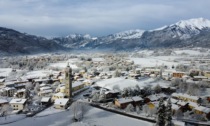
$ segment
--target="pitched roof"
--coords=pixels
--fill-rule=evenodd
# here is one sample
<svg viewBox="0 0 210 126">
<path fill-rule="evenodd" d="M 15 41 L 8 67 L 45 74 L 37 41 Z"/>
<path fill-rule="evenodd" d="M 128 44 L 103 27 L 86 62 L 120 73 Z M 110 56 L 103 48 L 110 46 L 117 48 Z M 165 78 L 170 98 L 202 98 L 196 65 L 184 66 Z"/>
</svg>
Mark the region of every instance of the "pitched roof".
<svg viewBox="0 0 210 126">
<path fill-rule="evenodd" d="M 132 96 L 132 100 L 136 102 L 138 101 L 142 101 L 143 99 L 141 97 L 137 96 L 133 97 Z"/>
<path fill-rule="evenodd" d="M 10 104 L 24 104 L 25 103 L 27 99 L 12 99 L 10 102 Z"/>
<path fill-rule="evenodd" d="M 66 105 L 68 103 L 69 99 L 65 98 L 60 98 L 62 99 L 56 99 L 54 104 L 57 105 Z"/>
<path fill-rule="evenodd" d="M 0 104 L 7 103 L 9 102 L 5 99 L 0 99 Z"/>
<path fill-rule="evenodd" d="M 117 100 L 120 104 L 133 102 L 134 101 L 130 98 L 119 98 L 121 99 L 117 99 Z"/>
<path fill-rule="evenodd" d="M 50 97 L 43 97 L 41 100 L 41 102 L 48 102 L 50 99 Z"/>
</svg>

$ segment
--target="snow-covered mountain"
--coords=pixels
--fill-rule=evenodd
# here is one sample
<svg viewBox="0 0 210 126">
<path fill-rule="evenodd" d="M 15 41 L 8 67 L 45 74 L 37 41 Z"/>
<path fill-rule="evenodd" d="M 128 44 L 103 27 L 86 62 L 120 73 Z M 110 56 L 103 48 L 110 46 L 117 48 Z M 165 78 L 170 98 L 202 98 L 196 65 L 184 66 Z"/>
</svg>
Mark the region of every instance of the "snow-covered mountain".
<svg viewBox="0 0 210 126">
<path fill-rule="evenodd" d="M 164 26 L 156 29 L 147 31 L 138 29 L 134 30 L 123 31 L 121 32 L 112 34 L 105 36 L 95 38 L 90 36 L 91 35 L 81 35 L 79 34 L 75 35 L 71 35 L 67 37 L 62 38 L 57 38 L 54 40 L 59 40 L 59 43 L 63 45 L 65 47 L 72 47 L 76 49 L 82 48 L 95 49 L 111 49 L 117 49 L 117 50 L 137 48 L 164 47 L 171 47 L 175 46 L 182 45 L 184 44 L 186 40 L 190 39 L 195 36 L 199 36 L 200 33 L 205 31 L 208 32 L 210 28 L 210 20 L 209 20 L 202 18 L 194 18 L 196 19 L 182 20 L 173 24 Z M 187 44 L 189 45 L 189 41 L 187 41 L 188 43 Z"/>
<path fill-rule="evenodd" d="M 182 20 L 165 28 L 166 29 L 170 29 L 173 33 L 174 31 L 174 36 L 172 37 L 177 37 L 177 36 L 181 38 L 182 39 L 186 39 L 198 34 L 203 30 L 208 29 L 210 28 L 210 20 L 209 20 L 202 18 L 195 18 L 197 19 Z"/>
<path fill-rule="evenodd" d="M 67 49 L 53 41 L 47 39 L 43 37 L 33 36 L 35 35 L 30 35 L 25 33 L 21 33 L 12 29 L 11 29 L 0 27 L 0 55 L 3 54 L 8 55 L 23 54 L 27 54 L 42 53 L 58 51 L 64 50 Z"/>
<path fill-rule="evenodd" d="M 83 35 L 81 34 L 71 34 L 65 37 L 61 37 L 53 38 L 53 41 L 57 42 L 56 43 L 68 48 L 75 48 L 77 49 L 83 47 L 90 42 L 95 40 L 98 38 L 96 37 L 92 37 L 88 34 Z"/>
<path fill-rule="evenodd" d="M 8 53 L 12 52 L 25 53 L 41 52 L 68 49 L 68 50 L 77 49 L 100 49 L 123 50 L 132 50 L 136 48 L 161 48 L 188 47 L 206 47 L 210 48 L 210 20 L 202 18 L 194 18 L 196 19 L 182 20 L 173 24 L 164 26 L 159 28 L 147 31 L 137 29 L 135 30 L 130 30 L 104 36 L 100 37 L 93 37 L 88 34 L 83 35 L 81 34 L 71 34 L 65 37 L 58 37 L 51 39 L 47 39 L 43 37 L 39 37 L 26 34 L 18 32 L 12 29 L 0 28 L 0 52 L 4 52 Z"/>
<path fill-rule="evenodd" d="M 113 38 L 116 39 L 136 39 L 141 38 L 141 37 L 144 32 L 144 30 L 137 29 L 135 30 L 130 30 L 117 33 L 113 34 Z"/>
</svg>

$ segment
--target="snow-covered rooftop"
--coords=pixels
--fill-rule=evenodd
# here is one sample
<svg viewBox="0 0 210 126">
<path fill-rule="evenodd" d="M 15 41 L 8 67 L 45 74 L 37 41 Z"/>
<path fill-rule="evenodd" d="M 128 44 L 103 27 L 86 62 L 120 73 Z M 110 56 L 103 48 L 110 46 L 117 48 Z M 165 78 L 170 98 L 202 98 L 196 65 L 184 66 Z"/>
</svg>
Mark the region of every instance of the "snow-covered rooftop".
<svg viewBox="0 0 210 126">
<path fill-rule="evenodd" d="M 60 62 L 58 63 L 54 63 L 50 64 L 50 67 L 63 69 L 67 67 L 67 62 Z M 74 64 L 70 64 L 69 62 L 70 67 L 73 69 L 77 69 L 78 67 Z"/>
<path fill-rule="evenodd" d="M 200 98 L 198 96 L 194 96 L 186 94 L 180 93 L 173 93 L 172 96 L 177 97 L 183 97 L 195 100 L 198 100 Z"/>
<path fill-rule="evenodd" d="M 0 104 L 7 103 L 9 102 L 5 99 L 0 99 Z"/>
<path fill-rule="evenodd" d="M 41 100 L 41 102 L 48 102 L 50 99 L 50 97 L 43 97 Z"/>
<path fill-rule="evenodd" d="M 207 114 L 210 113 L 210 108 L 205 107 L 201 106 L 199 106 L 193 109 L 200 111 L 201 111 Z"/>
<path fill-rule="evenodd" d="M 117 100 L 120 104 L 133 102 L 133 99 L 129 98 L 119 98 L 121 99 L 117 99 Z"/>
<path fill-rule="evenodd" d="M 24 104 L 25 103 L 27 99 L 12 99 L 10 102 L 10 104 Z"/>
<path fill-rule="evenodd" d="M 143 99 L 142 98 L 138 96 L 134 96 L 133 98 L 132 96 L 132 100 L 136 102 L 138 101 L 142 101 Z"/>
<path fill-rule="evenodd" d="M 74 83 L 73 81 L 72 87 L 76 87 L 81 85 L 85 85 L 80 81 L 75 81 Z"/>
<path fill-rule="evenodd" d="M 51 87 L 47 86 L 43 87 L 40 88 L 41 91 L 51 89 Z"/>
<path fill-rule="evenodd" d="M 55 96 L 59 96 L 64 97 L 65 95 L 65 94 L 60 92 L 53 95 Z"/>
<path fill-rule="evenodd" d="M 65 98 L 60 98 L 62 99 L 56 99 L 54 104 L 57 105 L 66 105 L 68 103 L 69 99 Z"/>
</svg>

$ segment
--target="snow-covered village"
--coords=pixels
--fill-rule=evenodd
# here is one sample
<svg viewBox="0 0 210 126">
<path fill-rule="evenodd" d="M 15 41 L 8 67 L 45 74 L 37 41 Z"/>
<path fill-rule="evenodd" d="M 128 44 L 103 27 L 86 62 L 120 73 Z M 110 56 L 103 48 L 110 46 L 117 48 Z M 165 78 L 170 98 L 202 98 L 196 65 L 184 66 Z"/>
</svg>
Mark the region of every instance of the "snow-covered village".
<svg viewBox="0 0 210 126">
<path fill-rule="evenodd" d="M 210 13 L 210 0 L 126 0 L 113 0 L 109 1 L 105 0 L 0 0 L 0 126 L 210 126 Z"/>
<path fill-rule="evenodd" d="M 1 107 L 0 116 L 0 125 L 9 125 L 13 126 L 22 125 L 27 125 L 29 122 L 34 125 L 73 125 L 77 126 L 84 125 L 130 125 L 134 126 L 139 125 L 146 125 L 150 126 L 155 125 L 158 120 L 162 124 L 182 126 L 189 124 L 192 125 L 206 125 L 210 123 L 210 74 L 209 70 L 210 56 L 209 58 L 210 50 L 198 48 L 193 49 L 159 50 L 154 51 L 150 50 L 146 50 L 129 53 L 105 53 L 83 54 L 85 53 L 71 54 L 37 55 L 13 57 L 5 57 L 1 59 L 0 80 L 0 103 Z"/>
</svg>

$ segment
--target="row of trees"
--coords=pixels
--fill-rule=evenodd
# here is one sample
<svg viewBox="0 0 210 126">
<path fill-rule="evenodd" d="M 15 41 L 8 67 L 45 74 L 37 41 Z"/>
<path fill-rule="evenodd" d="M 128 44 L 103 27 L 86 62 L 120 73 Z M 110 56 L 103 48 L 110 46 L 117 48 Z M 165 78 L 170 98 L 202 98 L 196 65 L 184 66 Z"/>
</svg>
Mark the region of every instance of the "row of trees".
<svg viewBox="0 0 210 126">
<path fill-rule="evenodd" d="M 176 78 L 171 81 L 171 86 L 176 87 L 178 87 L 180 93 L 187 93 L 187 94 L 196 96 L 200 95 L 200 94 L 205 92 L 206 88 L 209 88 L 209 84 L 207 82 L 203 81 L 199 81 L 198 83 L 192 82 L 185 82 L 187 81 L 179 78 Z"/>
</svg>

